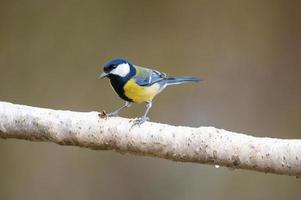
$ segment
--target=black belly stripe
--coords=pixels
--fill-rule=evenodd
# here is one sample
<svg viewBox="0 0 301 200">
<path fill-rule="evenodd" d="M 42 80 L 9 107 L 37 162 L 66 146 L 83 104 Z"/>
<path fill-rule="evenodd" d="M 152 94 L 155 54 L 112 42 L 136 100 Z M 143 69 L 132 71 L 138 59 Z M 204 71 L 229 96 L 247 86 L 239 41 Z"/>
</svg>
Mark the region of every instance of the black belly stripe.
<svg viewBox="0 0 301 200">
<path fill-rule="evenodd" d="M 125 84 L 125 82 L 118 80 L 115 79 L 117 78 L 111 77 L 110 80 L 110 82 L 115 91 L 118 95 L 121 98 L 126 101 L 132 102 L 134 101 L 126 96 L 125 95 L 124 88 L 123 88 Z"/>
<path fill-rule="evenodd" d="M 113 74 L 109 74 L 110 81 L 112 86 L 119 97 L 126 101 L 133 102 L 133 100 L 129 98 L 125 95 L 124 88 L 124 86 L 127 82 L 129 80 L 136 74 L 136 69 L 131 65 L 130 73 L 125 77 L 121 77 Z"/>
</svg>

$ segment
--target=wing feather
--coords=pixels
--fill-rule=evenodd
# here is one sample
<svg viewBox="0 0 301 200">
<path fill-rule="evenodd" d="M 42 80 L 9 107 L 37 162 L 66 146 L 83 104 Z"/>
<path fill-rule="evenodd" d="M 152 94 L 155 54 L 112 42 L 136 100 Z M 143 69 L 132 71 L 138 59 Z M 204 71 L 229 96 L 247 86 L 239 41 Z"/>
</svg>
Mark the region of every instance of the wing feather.
<svg viewBox="0 0 301 200">
<path fill-rule="evenodd" d="M 144 86 L 151 85 L 160 81 L 164 80 L 167 76 L 166 74 L 158 71 L 142 67 L 138 66 L 135 66 L 136 70 L 136 75 L 132 78 L 134 78 L 136 83 L 141 86 Z"/>
</svg>

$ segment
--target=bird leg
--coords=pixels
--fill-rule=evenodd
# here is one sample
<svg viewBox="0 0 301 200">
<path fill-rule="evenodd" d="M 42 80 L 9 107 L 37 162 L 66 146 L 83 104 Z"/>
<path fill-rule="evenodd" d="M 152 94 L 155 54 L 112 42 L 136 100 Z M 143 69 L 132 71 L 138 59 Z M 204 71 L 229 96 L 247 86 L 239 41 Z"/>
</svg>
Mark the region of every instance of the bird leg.
<svg viewBox="0 0 301 200">
<path fill-rule="evenodd" d="M 124 109 L 124 108 L 129 107 L 132 105 L 132 102 L 130 102 L 126 101 L 125 105 L 121 107 L 115 111 L 107 114 L 108 117 L 116 116 L 120 116 L 117 114 L 120 114 L 118 113 Z"/>
<path fill-rule="evenodd" d="M 151 102 L 147 102 L 146 106 L 146 110 L 143 116 L 139 118 L 134 121 L 133 126 L 137 125 L 139 126 L 146 121 L 150 120 L 149 119 L 149 117 L 147 117 L 147 115 L 149 111 L 152 106 L 152 102 L 150 101 Z"/>
</svg>

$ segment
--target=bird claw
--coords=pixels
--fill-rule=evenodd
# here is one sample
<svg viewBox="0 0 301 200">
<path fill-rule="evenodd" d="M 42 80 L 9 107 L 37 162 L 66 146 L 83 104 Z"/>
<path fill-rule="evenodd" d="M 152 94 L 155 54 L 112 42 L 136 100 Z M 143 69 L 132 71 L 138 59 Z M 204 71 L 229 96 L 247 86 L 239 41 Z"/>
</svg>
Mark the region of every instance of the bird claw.
<svg viewBox="0 0 301 200">
<path fill-rule="evenodd" d="M 119 116 L 117 112 L 114 112 L 106 114 L 107 117 L 118 117 Z"/>
<path fill-rule="evenodd" d="M 149 117 L 140 117 L 142 118 L 137 118 L 137 119 L 133 121 L 133 123 L 132 127 L 136 126 L 137 124 L 140 128 L 140 125 L 144 123 L 145 121 L 149 121 Z"/>
</svg>

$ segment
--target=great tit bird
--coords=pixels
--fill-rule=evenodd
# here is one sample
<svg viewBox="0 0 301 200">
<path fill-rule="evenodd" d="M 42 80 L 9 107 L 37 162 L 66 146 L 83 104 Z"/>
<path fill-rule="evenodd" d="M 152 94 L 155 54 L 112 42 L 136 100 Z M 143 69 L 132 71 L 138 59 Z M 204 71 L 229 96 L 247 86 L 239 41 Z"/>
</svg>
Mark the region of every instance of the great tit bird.
<svg viewBox="0 0 301 200">
<path fill-rule="evenodd" d="M 175 77 L 168 76 L 167 74 L 154 70 L 138 66 L 125 59 L 114 59 L 107 62 L 104 66 L 103 71 L 98 78 L 108 77 L 113 88 L 118 95 L 121 99 L 125 100 L 125 105 L 121 107 L 115 111 L 111 113 L 107 114 L 107 116 L 118 116 L 119 112 L 125 108 L 130 106 L 134 103 L 146 103 L 146 110 L 143 116 L 139 118 L 134 121 L 134 125 L 140 125 L 149 119 L 147 115 L 152 105 L 152 101 L 155 96 L 168 86 L 171 85 L 180 84 L 190 82 L 197 82 L 201 80 L 199 78 L 187 76 Z"/>
</svg>

